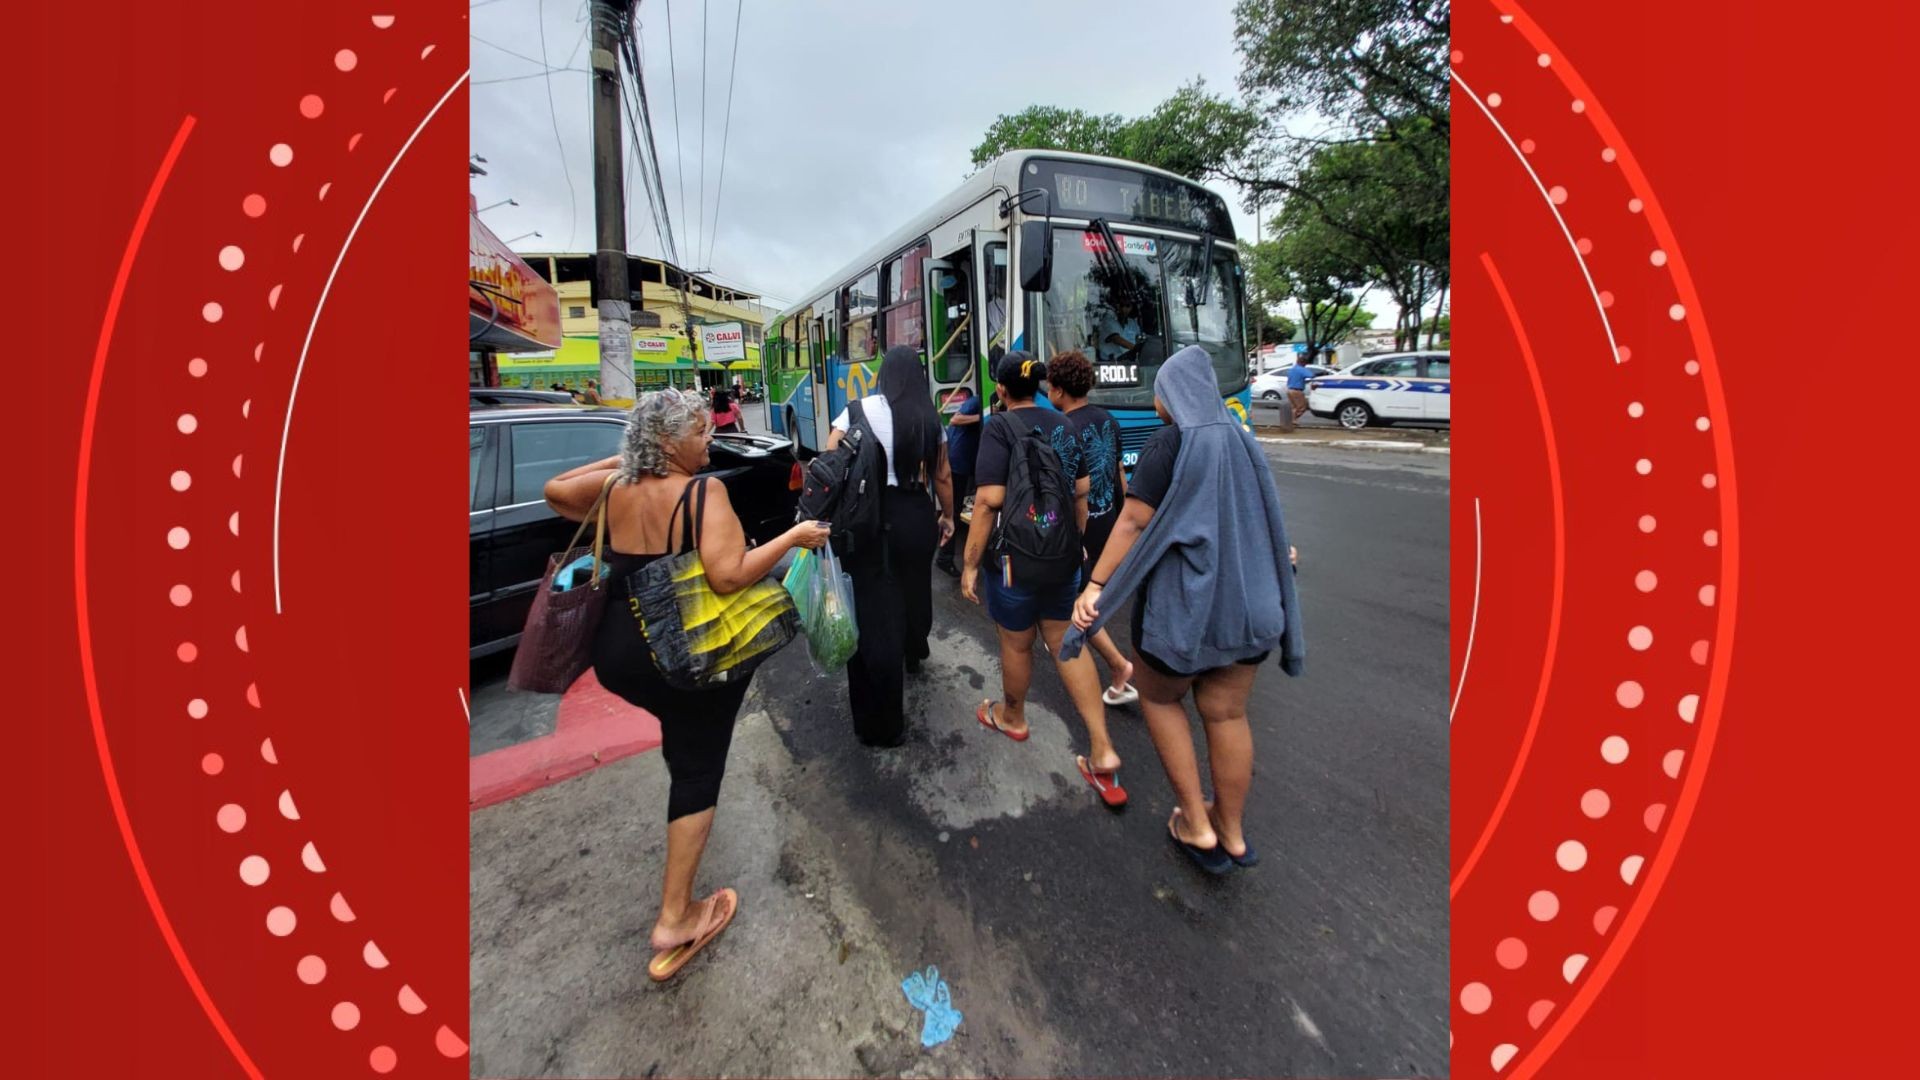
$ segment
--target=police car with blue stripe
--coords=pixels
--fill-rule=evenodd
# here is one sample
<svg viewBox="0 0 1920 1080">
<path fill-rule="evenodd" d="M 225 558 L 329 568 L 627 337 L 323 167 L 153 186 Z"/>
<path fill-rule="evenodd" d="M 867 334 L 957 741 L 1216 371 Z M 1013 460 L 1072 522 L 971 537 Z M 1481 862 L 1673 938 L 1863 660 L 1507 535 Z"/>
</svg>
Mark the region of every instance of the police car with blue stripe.
<svg viewBox="0 0 1920 1080">
<path fill-rule="evenodd" d="M 1450 354 L 1446 352 L 1421 352 L 1369 357 L 1345 369 L 1312 380 L 1308 387 L 1308 409 L 1316 416 L 1335 420 L 1351 431 L 1402 420 L 1450 423 Z"/>
</svg>

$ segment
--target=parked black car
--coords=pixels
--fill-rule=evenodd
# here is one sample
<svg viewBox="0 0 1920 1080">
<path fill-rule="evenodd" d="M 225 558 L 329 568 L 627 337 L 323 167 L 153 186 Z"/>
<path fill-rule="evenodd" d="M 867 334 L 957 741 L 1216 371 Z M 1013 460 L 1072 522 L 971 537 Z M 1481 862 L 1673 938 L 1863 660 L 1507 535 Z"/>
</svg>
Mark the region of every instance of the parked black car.
<svg viewBox="0 0 1920 1080">
<path fill-rule="evenodd" d="M 485 387 L 470 387 L 470 407 L 502 405 L 551 404 L 567 405 L 577 403 L 573 395 L 563 391 L 547 391 L 517 388 Z"/>
<path fill-rule="evenodd" d="M 585 406 L 475 406 L 470 412 L 470 657 L 476 658 L 512 648 L 518 641 L 535 591 L 544 575 L 548 557 L 565 546 L 578 526 L 552 512 L 541 493 L 547 480 L 577 466 L 613 455 L 620 448 L 628 413 L 622 409 Z M 798 494 L 798 466 L 789 440 L 767 435 L 716 435 L 704 474 L 721 478 L 751 541 L 764 543 L 792 526 Z"/>
</svg>

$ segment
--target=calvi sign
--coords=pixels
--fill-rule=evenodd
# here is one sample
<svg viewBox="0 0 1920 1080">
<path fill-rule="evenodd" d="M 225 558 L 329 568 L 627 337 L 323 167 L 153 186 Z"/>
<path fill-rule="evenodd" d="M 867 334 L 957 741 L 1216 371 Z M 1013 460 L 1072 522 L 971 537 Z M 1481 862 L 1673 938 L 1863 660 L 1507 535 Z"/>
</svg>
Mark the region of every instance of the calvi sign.
<svg viewBox="0 0 1920 1080">
<path fill-rule="evenodd" d="M 702 325 L 700 331 L 703 361 L 724 362 L 745 359 L 744 336 L 740 322 L 728 322 Z"/>
</svg>

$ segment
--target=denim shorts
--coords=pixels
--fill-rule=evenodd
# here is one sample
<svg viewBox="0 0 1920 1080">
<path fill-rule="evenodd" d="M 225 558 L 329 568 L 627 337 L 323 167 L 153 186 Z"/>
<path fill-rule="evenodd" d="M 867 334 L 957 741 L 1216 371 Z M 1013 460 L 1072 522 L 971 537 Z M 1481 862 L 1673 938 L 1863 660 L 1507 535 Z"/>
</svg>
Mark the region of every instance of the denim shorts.
<svg viewBox="0 0 1920 1080">
<path fill-rule="evenodd" d="M 994 622 L 1006 630 L 1018 633 L 1033 628 L 1037 620 L 1065 622 L 1072 618 L 1073 606 L 1080 592 L 1080 575 L 1077 569 L 1072 580 L 1056 586 L 1035 590 L 1006 585 L 990 558 L 981 566 L 980 573 L 985 589 L 985 605 Z"/>
</svg>

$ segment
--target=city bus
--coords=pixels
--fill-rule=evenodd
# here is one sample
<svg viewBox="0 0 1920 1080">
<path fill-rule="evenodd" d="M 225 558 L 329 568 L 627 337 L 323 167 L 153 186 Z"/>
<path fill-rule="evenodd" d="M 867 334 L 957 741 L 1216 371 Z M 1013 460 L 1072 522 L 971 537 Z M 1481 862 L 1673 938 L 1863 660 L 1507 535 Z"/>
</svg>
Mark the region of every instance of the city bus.
<svg viewBox="0 0 1920 1080">
<path fill-rule="evenodd" d="M 1224 198 L 1176 174 L 1125 160 L 1054 151 L 1020 150 L 1001 155 L 927 210 L 862 254 L 768 324 L 762 358 L 770 427 L 809 454 L 824 448 L 832 419 L 853 399 L 872 392 L 881 356 L 891 346 L 906 345 L 918 350 L 944 418 L 963 386 L 986 398 L 993 386 L 988 359 L 996 350 L 1023 350 L 1043 358 L 1077 347 L 1093 362 L 1097 380 L 1089 400 L 1108 409 L 1122 429 L 1122 464 L 1130 469 L 1159 421 L 1153 409 L 1153 381 L 1160 364 L 1175 351 L 1195 343 L 1211 355 L 1224 401 L 1246 422 L 1249 374 L 1245 344 L 1244 289 L 1231 219 Z"/>
</svg>

